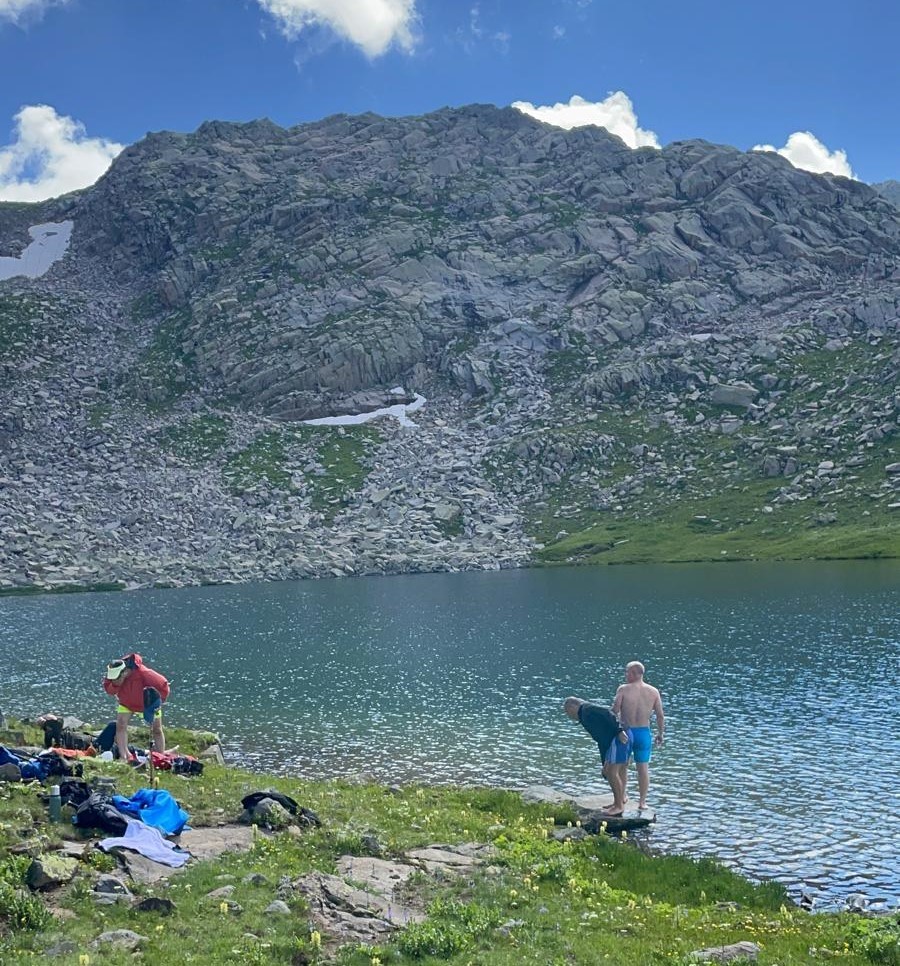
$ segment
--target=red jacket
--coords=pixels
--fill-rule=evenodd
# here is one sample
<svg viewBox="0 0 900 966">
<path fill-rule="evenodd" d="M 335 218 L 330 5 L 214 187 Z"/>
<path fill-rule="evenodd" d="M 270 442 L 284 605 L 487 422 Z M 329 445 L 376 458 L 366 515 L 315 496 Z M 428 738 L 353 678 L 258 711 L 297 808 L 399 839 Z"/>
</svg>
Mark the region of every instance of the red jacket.
<svg viewBox="0 0 900 966">
<path fill-rule="evenodd" d="M 124 682 L 104 677 L 102 682 L 104 690 L 118 700 L 119 704 L 136 713 L 142 713 L 144 708 L 143 690 L 151 686 L 158 691 L 163 701 L 168 698 L 170 691 L 169 683 L 164 676 L 144 665 L 140 654 L 134 653 L 124 656 L 123 660 L 133 659 L 135 666 Z"/>
</svg>

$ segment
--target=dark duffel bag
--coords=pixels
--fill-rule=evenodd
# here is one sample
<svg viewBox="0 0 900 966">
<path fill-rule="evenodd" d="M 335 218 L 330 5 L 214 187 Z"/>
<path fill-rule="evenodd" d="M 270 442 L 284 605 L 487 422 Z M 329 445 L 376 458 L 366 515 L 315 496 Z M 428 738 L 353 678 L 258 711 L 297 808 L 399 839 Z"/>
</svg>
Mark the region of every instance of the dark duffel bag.
<svg viewBox="0 0 900 966">
<path fill-rule="evenodd" d="M 110 797 L 103 793 L 95 792 L 79 806 L 73 819 L 73 824 L 81 828 L 92 829 L 99 829 L 113 836 L 123 836 L 127 828 L 128 820 L 113 804 Z"/>
</svg>

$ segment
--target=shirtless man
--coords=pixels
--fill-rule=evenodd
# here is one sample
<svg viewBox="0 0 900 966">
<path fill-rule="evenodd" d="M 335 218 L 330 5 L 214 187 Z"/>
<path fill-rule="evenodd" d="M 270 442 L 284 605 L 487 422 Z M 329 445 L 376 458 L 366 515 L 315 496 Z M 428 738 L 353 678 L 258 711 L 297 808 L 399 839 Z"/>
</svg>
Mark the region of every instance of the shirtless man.
<svg viewBox="0 0 900 966">
<path fill-rule="evenodd" d="M 639 809 L 646 808 L 649 785 L 649 765 L 652 741 L 650 727 L 650 715 L 655 713 L 657 733 L 655 741 L 658 746 L 663 745 L 665 721 L 660 693 L 656 688 L 644 682 L 644 665 L 637 661 L 632 661 L 625 668 L 626 683 L 618 687 L 612 707 L 613 713 L 619 717 L 623 726 L 629 730 L 639 786 Z M 614 766 L 621 769 L 621 782 L 623 789 L 627 780 L 627 764 Z"/>
</svg>

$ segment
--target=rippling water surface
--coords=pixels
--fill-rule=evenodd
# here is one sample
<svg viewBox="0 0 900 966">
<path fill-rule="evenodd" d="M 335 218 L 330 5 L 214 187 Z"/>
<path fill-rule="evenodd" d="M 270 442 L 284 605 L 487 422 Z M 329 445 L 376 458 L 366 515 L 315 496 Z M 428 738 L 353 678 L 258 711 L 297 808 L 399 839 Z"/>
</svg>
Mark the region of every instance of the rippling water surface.
<svg viewBox="0 0 900 966">
<path fill-rule="evenodd" d="M 98 682 L 107 659 L 134 648 L 173 681 L 169 722 L 219 731 L 236 761 L 308 775 L 369 775 L 392 782 L 415 780 L 509 785 L 552 784 L 574 791 L 601 790 L 596 746 L 559 711 L 568 693 L 610 701 L 627 659 L 640 658 L 663 695 L 669 720 L 666 748 L 653 754 L 651 799 L 660 817 L 650 837 L 656 847 L 715 855 L 755 877 L 773 877 L 834 903 L 855 892 L 900 901 L 898 794 L 900 749 L 900 564 L 859 562 L 850 564 L 706 565 L 520 571 L 379 578 L 115 594 L 0 599 L 0 707 L 9 712 L 69 711 L 99 721 L 113 710 Z"/>
</svg>

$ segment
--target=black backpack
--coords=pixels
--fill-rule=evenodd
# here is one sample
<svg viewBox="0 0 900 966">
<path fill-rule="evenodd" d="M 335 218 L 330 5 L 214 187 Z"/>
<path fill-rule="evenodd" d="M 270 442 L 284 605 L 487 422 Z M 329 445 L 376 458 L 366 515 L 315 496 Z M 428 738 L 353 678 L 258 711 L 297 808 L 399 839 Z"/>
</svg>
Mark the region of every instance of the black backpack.
<svg viewBox="0 0 900 966">
<path fill-rule="evenodd" d="M 128 820 L 113 804 L 110 796 L 99 792 L 94 792 L 78 807 L 72 823 L 81 828 L 90 829 L 99 829 L 115 836 L 123 836 L 127 828 Z"/>
<path fill-rule="evenodd" d="M 86 781 L 80 778 L 66 778 L 59 783 L 61 801 L 62 805 L 69 805 L 77 809 L 83 803 L 90 797 L 92 790 Z"/>
</svg>

